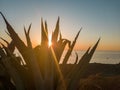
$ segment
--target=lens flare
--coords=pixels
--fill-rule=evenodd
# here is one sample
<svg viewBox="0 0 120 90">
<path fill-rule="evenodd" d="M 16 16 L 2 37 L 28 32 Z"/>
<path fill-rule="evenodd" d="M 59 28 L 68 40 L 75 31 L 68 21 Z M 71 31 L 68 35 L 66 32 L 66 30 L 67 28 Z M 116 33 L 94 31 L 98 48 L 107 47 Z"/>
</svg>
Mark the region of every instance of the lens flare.
<svg viewBox="0 0 120 90">
<path fill-rule="evenodd" d="M 52 39 L 51 41 L 52 36 L 50 34 L 48 40 L 49 40 L 48 45 L 49 47 L 52 46 Z"/>
</svg>

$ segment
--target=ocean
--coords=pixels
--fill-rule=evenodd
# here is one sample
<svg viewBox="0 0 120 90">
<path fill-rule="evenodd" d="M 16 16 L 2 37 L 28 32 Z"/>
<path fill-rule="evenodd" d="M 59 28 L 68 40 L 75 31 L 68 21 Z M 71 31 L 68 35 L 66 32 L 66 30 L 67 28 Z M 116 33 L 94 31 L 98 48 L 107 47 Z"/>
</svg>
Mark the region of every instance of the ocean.
<svg viewBox="0 0 120 90">
<path fill-rule="evenodd" d="M 116 64 L 120 63 L 120 51 L 95 51 L 95 52 L 90 62 L 91 63 L 97 63 L 110 64 Z M 75 52 L 77 52 L 78 53 L 79 61 L 80 59 L 85 52 L 86 51 L 73 51 L 70 57 L 68 62 L 66 63 L 73 64 L 75 61 L 76 57 Z M 66 51 L 65 51 L 62 56 L 60 64 L 61 62 L 62 64 L 62 61 L 65 55 Z"/>
<path fill-rule="evenodd" d="M 94 53 L 92 58 L 90 62 L 91 63 L 97 63 L 110 64 L 116 64 L 120 63 L 120 51 L 95 51 L 95 53 Z M 79 61 L 80 59 L 83 55 L 85 52 L 85 51 L 73 51 L 70 57 L 68 62 L 66 63 L 71 64 L 75 63 L 76 56 L 75 53 L 76 52 L 78 53 Z M 62 63 L 62 59 L 63 60 L 66 53 L 66 52 L 65 50 L 61 58 L 60 63 Z M 16 54 L 17 52 L 17 56 L 21 56 L 19 52 L 16 50 L 15 51 Z"/>
</svg>

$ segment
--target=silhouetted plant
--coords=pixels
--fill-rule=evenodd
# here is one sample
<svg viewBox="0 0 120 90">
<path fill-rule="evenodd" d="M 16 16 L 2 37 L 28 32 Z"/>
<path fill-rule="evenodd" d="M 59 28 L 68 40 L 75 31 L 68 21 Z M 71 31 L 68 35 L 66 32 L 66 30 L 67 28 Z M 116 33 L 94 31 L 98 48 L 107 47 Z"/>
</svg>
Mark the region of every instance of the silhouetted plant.
<svg viewBox="0 0 120 90">
<path fill-rule="evenodd" d="M 0 52 L 0 70 L 4 72 L 2 76 L 5 78 L 9 78 L 5 81 L 9 83 L 8 84 L 5 88 L 7 87 L 7 89 L 5 90 L 17 90 L 15 89 L 20 90 L 76 90 L 80 80 L 91 59 L 95 51 L 100 40 L 100 38 L 91 50 L 89 48 L 79 61 L 79 64 L 75 63 L 77 65 L 74 65 L 70 72 L 65 75 L 60 71 L 63 71 L 67 65 L 67 62 L 72 52 L 75 45 L 81 29 L 80 30 L 77 34 L 73 42 L 71 44 L 71 41 L 67 39 L 62 38 L 62 36 L 59 29 L 59 17 L 54 31 L 52 34 L 52 41 L 53 45 L 49 47 L 48 46 L 48 33 L 47 22 L 43 23 L 43 21 L 41 18 L 41 44 L 36 46 L 35 48 L 32 47 L 32 43 L 29 34 L 30 34 L 31 24 L 30 25 L 27 31 L 25 27 L 24 26 L 24 30 L 26 38 L 27 45 L 24 43 L 12 27 L 8 22 L 2 13 L 0 13 L 2 16 L 6 24 L 7 30 L 8 31 L 7 33 L 10 37 L 12 40 L 10 43 L 5 40 L 6 39 L 1 38 L 3 41 L 7 43 L 7 46 L 1 43 Z M 68 49 L 64 59 L 63 58 L 62 68 L 59 63 L 60 61 L 60 59 L 65 49 L 65 47 L 67 44 L 69 49 Z M 22 55 L 23 59 L 14 55 L 13 53 L 15 49 L 15 47 L 17 48 L 21 55 Z M 76 62 L 78 61 L 78 55 L 76 52 Z M 21 62 L 23 62 L 24 59 L 25 64 Z"/>
</svg>

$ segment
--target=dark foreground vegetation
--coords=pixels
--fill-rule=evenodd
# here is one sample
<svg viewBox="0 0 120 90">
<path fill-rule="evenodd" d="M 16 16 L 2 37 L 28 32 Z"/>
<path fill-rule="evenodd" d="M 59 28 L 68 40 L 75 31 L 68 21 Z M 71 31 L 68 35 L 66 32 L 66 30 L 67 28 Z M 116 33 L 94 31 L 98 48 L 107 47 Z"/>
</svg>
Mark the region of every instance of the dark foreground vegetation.
<svg viewBox="0 0 120 90">
<path fill-rule="evenodd" d="M 83 74 L 83 77 L 81 77 L 77 90 L 120 90 L 120 83 L 119 85 L 120 81 L 120 64 L 107 64 L 93 63 L 89 63 L 88 67 Z M 73 68 L 73 64 L 67 64 L 64 69 L 61 70 L 63 70 L 62 73 L 64 74 L 68 73 L 71 69 L 72 66 Z M 62 64 L 60 66 L 61 68 L 64 67 Z"/>
<path fill-rule="evenodd" d="M 76 53 L 76 62 L 71 66 L 67 64 L 67 62 L 72 52 L 78 37 L 81 30 L 81 28 L 74 39 L 73 43 L 70 40 L 63 38 L 60 32 L 59 27 L 59 17 L 55 28 L 55 29 L 52 34 L 52 41 L 53 45 L 49 47 L 48 44 L 48 33 L 47 22 L 44 23 L 42 19 L 41 20 L 41 44 L 34 47 L 32 45 L 31 39 L 29 35 L 30 34 L 31 24 L 30 25 L 27 31 L 25 27 L 24 26 L 24 30 L 26 38 L 26 44 L 24 43 L 6 19 L 2 13 L 0 13 L 2 16 L 5 22 L 7 30 L 6 32 L 11 39 L 11 41 L 9 42 L 2 38 L 1 39 L 8 45 L 1 43 L 0 50 L 0 89 L 3 90 L 110 90 L 110 87 L 114 86 L 114 83 L 113 85 L 109 84 L 109 80 L 113 80 L 113 81 L 117 82 L 117 87 L 113 89 L 111 87 L 111 90 L 119 90 L 119 84 L 118 86 L 119 81 L 119 77 L 105 77 L 97 75 L 89 76 L 90 77 L 86 76 L 88 78 L 84 78 L 86 73 L 88 69 L 89 71 L 89 63 L 95 51 L 100 40 L 99 38 L 97 42 L 96 43 L 92 48 L 90 46 L 88 49 L 85 53 L 81 58 L 82 59 L 78 60 L 78 54 Z M 68 49 L 62 64 L 60 66 L 59 62 L 63 52 L 64 50 L 67 45 L 69 49 Z M 22 59 L 20 56 L 16 56 L 14 53 L 15 47 L 17 48 L 19 52 L 22 56 Z"/>
<path fill-rule="evenodd" d="M 101 76 L 109 77 L 112 76 L 110 77 L 114 76 L 112 77 L 117 76 L 119 76 L 120 74 L 120 64 L 108 64 L 94 63 L 89 63 L 88 68 L 86 69 L 82 78 L 86 78 L 90 76 L 98 75 Z M 73 64 L 67 64 L 64 69 L 62 69 L 63 74 L 69 73 L 66 71 L 70 71 L 70 68 L 73 67 Z M 62 64 L 60 66 L 61 68 L 64 67 Z"/>
</svg>

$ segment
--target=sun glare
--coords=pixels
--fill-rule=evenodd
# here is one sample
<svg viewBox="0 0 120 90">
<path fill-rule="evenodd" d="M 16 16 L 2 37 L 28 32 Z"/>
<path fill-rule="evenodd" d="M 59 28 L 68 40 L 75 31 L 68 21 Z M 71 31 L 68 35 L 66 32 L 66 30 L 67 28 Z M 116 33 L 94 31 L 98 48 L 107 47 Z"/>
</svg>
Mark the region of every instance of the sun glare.
<svg viewBox="0 0 120 90">
<path fill-rule="evenodd" d="M 49 39 L 48 46 L 50 47 L 52 44 L 51 37 L 52 39 L 51 35 L 49 35 Z"/>
</svg>

